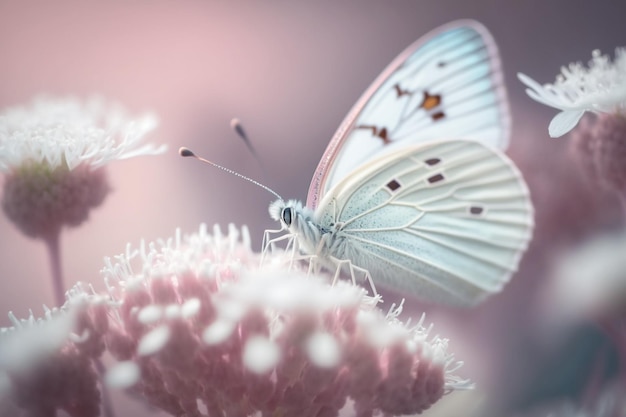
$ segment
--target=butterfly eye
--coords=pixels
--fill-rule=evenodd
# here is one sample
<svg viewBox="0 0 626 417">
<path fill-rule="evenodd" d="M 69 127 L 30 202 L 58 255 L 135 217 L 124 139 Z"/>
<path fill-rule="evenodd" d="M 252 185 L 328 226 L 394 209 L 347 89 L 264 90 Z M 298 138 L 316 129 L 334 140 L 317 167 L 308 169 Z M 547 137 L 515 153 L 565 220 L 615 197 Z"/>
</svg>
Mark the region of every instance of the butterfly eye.
<svg viewBox="0 0 626 417">
<path fill-rule="evenodd" d="M 293 213 L 292 212 L 293 209 L 289 207 L 285 207 L 282 212 L 281 215 L 282 220 L 285 224 L 285 225 L 289 226 L 291 225 Z"/>
</svg>

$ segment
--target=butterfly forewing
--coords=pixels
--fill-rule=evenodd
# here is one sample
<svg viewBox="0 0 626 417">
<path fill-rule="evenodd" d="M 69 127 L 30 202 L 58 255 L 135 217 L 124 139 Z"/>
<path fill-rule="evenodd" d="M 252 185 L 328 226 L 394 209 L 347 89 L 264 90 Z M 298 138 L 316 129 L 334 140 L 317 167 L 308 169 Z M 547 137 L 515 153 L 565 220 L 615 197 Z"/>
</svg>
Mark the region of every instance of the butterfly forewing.
<svg viewBox="0 0 626 417">
<path fill-rule="evenodd" d="M 368 269 L 377 284 L 428 300 L 455 305 L 474 305 L 489 294 L 499 291 L 515 270 L 531 236 L 532 226 L 532 208 L 526 186 L 516 168 L 501 152 L 475 141 L 457 140 L 435 142 L 411 147 L 380 158 L 362 167 L 331 190 L 324 198 L 316 212 L 317 220 L 322 228 L 342 225 L 335 240 L 343 242 L 334 246 L 332 256 L 339 259 L 349 259 L 356 265 Z"/>
<path fill-rule="evenodd" d="M 474 139 L 503 150 L 508 144 L 509 118 L 497 49 L 490 34 L 478 23 L 471 21 L 459 21 L 439 28 L 423 37 L 398 56 L 372 85 L 350 112 L 330 143 L 315 173 L 309 190 L 307 205 L 314 209 L 327 191 L 359 166 L 380 156 L 414 144 L 444 138 L 463 138 Z"/>
</svg>

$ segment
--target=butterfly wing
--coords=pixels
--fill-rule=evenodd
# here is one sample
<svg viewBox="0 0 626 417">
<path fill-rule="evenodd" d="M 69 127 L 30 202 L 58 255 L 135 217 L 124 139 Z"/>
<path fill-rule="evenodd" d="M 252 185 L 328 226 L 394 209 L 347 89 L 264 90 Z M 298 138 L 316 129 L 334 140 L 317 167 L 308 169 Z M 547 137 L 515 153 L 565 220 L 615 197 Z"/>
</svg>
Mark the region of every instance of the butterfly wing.
<svg viewBox="0 0 626 417">
<path fill-rule="evenodd" d="M 329 189 L 357 167 L 366 162 L 398 148 L 441 138 L 470 138 L 501 149 L 507 148 L 509 132 L 509 114 L 497 48 L 489 32 L 477 22 L 464 20 L 444 25 L 419 39 L 396 58 L 363 95 L 346 117 L 327 148 L 316 170 L 308 192 L 307 205 L 314 209 Z"/>
<path fill-rule="evenodd" d="M 375 284 L 431 301 L 454 305 L 474 305 L 488 295 L 499 291 L 515 271 L 532 234 L 533 212 L 527 188 L 518 170 L 503 153 L 476 141 L 456 140 L 433 142 L 404 149 L 372 161 L 338 184 L 324 197 L 315 213 L 316 220 L 323 229 L 340 228 L 329 245 L 331 255 L 339 259 L 349 259 L 353 263 L 370 271 Z"/>
</svg>

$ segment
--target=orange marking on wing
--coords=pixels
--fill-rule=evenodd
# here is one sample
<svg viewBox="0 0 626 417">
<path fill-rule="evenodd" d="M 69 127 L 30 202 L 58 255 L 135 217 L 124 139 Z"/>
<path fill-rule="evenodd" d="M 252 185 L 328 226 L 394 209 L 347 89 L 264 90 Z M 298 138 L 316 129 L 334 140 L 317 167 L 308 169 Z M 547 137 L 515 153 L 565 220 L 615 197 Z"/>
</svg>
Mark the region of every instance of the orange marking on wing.
<svg viewBox="0 0 626 417">
<path fill-rule="evenodd" d="M 424 91 L 424 97 L 422 102 L 420 105 L 420 107 L 426 110 L 430 110 L 440 105 L 442 100 L 440 95 L 431 95 L 426 91 Z"/>
</svg>

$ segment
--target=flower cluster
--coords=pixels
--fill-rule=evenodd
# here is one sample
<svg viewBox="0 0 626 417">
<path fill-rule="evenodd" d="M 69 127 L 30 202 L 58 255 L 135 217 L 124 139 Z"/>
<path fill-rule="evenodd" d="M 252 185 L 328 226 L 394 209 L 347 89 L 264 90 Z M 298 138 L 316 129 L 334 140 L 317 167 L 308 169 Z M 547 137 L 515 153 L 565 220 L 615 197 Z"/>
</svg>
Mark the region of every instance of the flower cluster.
<svg viewBox="0 0 626 417">
<path fill-rule="evenodd" d="M 345 406 L 353 406 L 359 415 L 370 415 L 378 410 L 390 415 L 417 413 L 427 409 L 449 389 L 467 387 L 467 382 L 450 375 L 457 365 L 446 351 L 447 341 L 438 337 L 427 339 L 428 331 L 419 324 L 410 329 L 371 306 L 362 289 L 345 283 L 330 286 L 324 278 L 285 269 L 278 254 L 259 268 L 258 257 L 249 250 L 246 229 L 242 230 L 243 244 L 238 242 L 238 231 L 232 227 L 226 237 L 217 228 L 211 236 L 203 226 L 199 232 L 181 240 L 180 233 L 172 240 L 146 245 L 109 263 L 103 272 L 112 298 L 119 303 L 117 319 L 112 322 L 108 337 L 109 350 L 123 365 L 121 376 L 112 379 L 143 395 L 152 404 L 175 415 L 198 413 L 199 402 L 213 415 L 251 415 L 258 411 L 283 415 L 334 415 Z M 133 273 L 132 262 L 137 257 L 142 260 L 141 273 Z"/>
<path fill-rule="evenodd" d="M 108 371 L 105 379 L 109 386 L 126 389 L 158 408 L 173 415 L 253 415 L 257 413 L 288 416 L 336 415 L 343 409 L 354 415 L 398 415 L 418 413 L 428 408 L 450 390 L 469 388 L 472 384 L 452 374 L 460 365 L 447 350 L 447 340 L 431 336 L 421 321 L 409 327 L 398 320 L 399 307 L 384 315 L 368 298 L 363 289 L 344 281 L 331 285 L 326 277 L 287 268 L 284 254 L 268 254 L 263 265 L 259 265 L 260 256 L 250 250 L 247 229 L 238 230 L 231 226 L 226 236 L 216 227 L 212 234 L 202 225 L 198 233 L 143 244 L 137 249 L 128 248 L 125 254 L 106 261 L 102 272 L 108 292 L 104 297 L 78 286 L 68 293 L 68 303 L 78 304 L 77 300 L 88 300 L 88 308 L 77 319 L 80 343 L 74 341 L 71 349 L 65 345 L 52 356 L 69 351 L 88 352 L 85 357 L 97 359 L 105 348 L 118 361 Z M 98 398 L 86 396 L 96 408 Z M 84 370 L 93 377 L 93 369 L 87 365 Z M 75 367 L 86 364 L 74 358 Z M 94 387 L 94 378 L 84 387 Z M 30 381 L 33 388 L 40 382 Z"/>
</svg>

